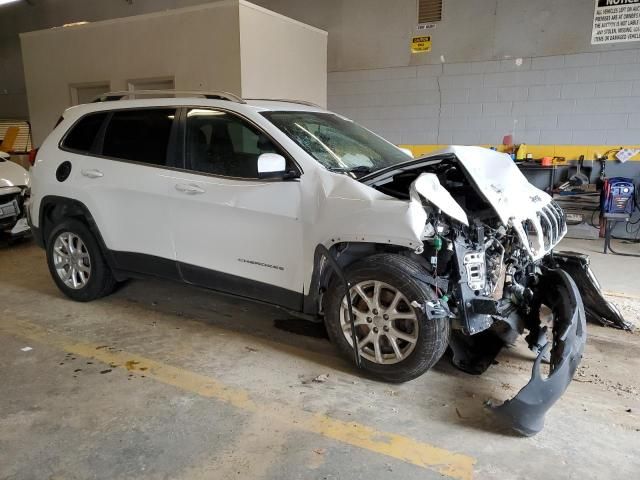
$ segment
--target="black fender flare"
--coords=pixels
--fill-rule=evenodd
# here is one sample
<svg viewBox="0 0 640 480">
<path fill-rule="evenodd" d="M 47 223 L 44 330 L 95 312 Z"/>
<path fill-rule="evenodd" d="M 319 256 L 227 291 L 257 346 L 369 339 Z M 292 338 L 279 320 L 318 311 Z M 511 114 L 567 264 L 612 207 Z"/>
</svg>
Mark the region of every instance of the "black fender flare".
<svg viewBox="0 0 640 480">
<path fill-rule="evenodd" d="M 47 223 L 54 223 L 54 219 L 48 219 L 47 216 L 51 211 L 59 211 L 60 218 L 74 218 L 79 219 L 85 223 L 96 239 L 102 254 L 118 281 L 122 281 L 121 275 L 118 275 L 118 271 L 115 260 L 111 252 L 106 245 L 93 216 L 85 204 L 78 200 L 66 197 L 51 195 L 43 197 L 40 203 L 38 215 L 38 227 L 31 226 L 35 242 L 42 248 L 46 248 L 46 243 L 51 227 L 47 227 Z"/>
<path fill-rule="evenodd" d="M 304 294 L 303 307 L 303 313 L 308 314 L 313 316 L 317 316 L 320 310 L 318 306 L 320 286 L 324 275 L 327 275 L 331 268 L 327 262 L 326 266 L 324 259 L 329 260 L 326 252 L 329 252 L 329 255 L 333 255 L 335 245 L 328 249 L 323 244 L 318 244 L 314 250 L 313 267 L 309 290 L 305 296 Z"/>
<path fill-rule="evenodd" d="M 371 242 L 355 241 L 334 243 L 326 248 L 321 242 L 316 245 L 313 258 L 313 267 L 309 290 L 305 294 L 303 304 L 303 313 L 316 317 L 320 311 L 319 304 L 320 288 L 328 283 L 330 276 L 334 274 L 341 275 L 342 269 L 359 259 L 372 254 L 384 252 L 399 253 L 404 250 L 409 250 L 404 247 L 393 244 L 386 244 Z M 340 270 L 336 270 L 337 266 Z"/>
</svg>

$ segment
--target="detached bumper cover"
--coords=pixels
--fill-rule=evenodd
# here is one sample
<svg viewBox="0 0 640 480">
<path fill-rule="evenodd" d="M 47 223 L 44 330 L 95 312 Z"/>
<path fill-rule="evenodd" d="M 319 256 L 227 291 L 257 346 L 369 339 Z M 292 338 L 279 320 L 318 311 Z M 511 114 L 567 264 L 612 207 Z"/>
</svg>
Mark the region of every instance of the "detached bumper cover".
<svg viewBox="0 0 640 480">
<path fill-rule="evenodd" d="M 570 383 L 581 360 L 586 340 L 586 317 L 580 293 L 575 283 L 567 273 L 560 269 L 549 269 L 541 280 L 540 299 L 542 303 L 551 307 L 554 312 L 554 342 L 546 344 L 534 362 L 531 380 L 515 397 L 492 409 L 499 419 L 508 426 L 523 435 L 532 436 L 542 430 L 546 413 L 563 394 Z M 550 376 L 544 378 L 540 367 L 544 356 L 549 350 L 551 355 Z"/>
<path fill-rule="evenodd" d="M 590 267 L 590 260 L 588 255 L 572 252 L 555 252 L 551 257 L 551 261 L 554 266 L 560 268 L 568 273 L 577 285 L 581 294 L 584 305 L 586 316 L 588 321 L 606 326 L 617 328 L 629 331 L 633 329 L 632 325 L 624 319 L 621 313 L 615 305 L 608 301 L 603 295 L 601 287 Z"/>
</svg>

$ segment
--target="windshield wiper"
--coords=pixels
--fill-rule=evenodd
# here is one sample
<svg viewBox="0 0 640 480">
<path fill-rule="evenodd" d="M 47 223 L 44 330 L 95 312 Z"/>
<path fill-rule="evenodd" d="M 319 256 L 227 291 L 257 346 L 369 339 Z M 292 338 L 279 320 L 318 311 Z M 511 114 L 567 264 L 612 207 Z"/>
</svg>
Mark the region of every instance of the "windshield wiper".
<svg viewBox="0 0 640 480">
<path fill-rule="evenodd" d="M 345 168 L 339 167 L 331 167 L 328 169 L 332 172 L 343 173 L 351 173 L 366 174 L 371 173 L 372 170 L 371 167 L 362 165 L 358 166 Z"/>
</svg>

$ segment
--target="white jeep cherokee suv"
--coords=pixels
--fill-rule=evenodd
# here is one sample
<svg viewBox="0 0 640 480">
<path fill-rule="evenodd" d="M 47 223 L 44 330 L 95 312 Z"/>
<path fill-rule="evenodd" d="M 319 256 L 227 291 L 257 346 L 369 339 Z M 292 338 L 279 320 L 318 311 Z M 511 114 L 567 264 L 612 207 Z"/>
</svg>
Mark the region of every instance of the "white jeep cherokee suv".
<svg viewBox="0 0 640 480">
<path fill-rule="evenodd" d="M 51 275 L 62 292 L 73 300 L 90 301 L 111 293 L 117 283 L 131 277 L 152 276 L 176 280 L 272 304 L 323 321 L 336 348 L 372 375 L 394 383 L 413 379 L 431 368 L 450 346 L 454 365 L 476 375 L 487 368 L 503 346 L 510 345 L 526 330 L 528 346 L 538 354 L 536 370 L 544 357 L 552 363 L 551 375 L 545 380 L 537 372 L 517 396 L 495 409 L 501 419 L 525 435 L 541 430 L 545 411 L 562 395 L 579 363 L 586 336 L 584 308 L 576 283 L 598 290 L 584 256 L 551 253 L 566 231 L 564 214 L 548 195 L 529 184 L 507 155 L 476 147 L 452 147 L 419 160 L 350 120 L 312 105 L 285 100 L 246 100 L 221 92 L 168 92 L 174 97 L 127 100 L 128 92 L 109 93 L 93 103 L 69 108 L 40 148 L 32 172 L 30 220 L 36 241 L 45 248 Z M 590 294 L 586 313 L 599 320 L 623 321 L 604 300 Z M 540 315 L 544 304 L 554 315 Z"/>
</svg>

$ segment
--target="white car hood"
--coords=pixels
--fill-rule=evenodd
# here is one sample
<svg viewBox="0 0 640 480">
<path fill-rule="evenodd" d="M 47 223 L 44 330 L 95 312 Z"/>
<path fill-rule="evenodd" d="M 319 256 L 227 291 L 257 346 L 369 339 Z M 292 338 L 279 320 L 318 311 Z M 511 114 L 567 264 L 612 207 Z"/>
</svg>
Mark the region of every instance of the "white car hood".
<svg viewBox="0 0 640 480">
<path fill-rule="evenodd" d="M 509 155 L 481 147 L 465 146 L 452 146 L 436 152 L 423 159 L 427 160 L 431 157 L 449 154 L 455 155 L 477 188 L 491 205 L 504 225 L 513 227 L 520 238 L 524 247 L 534 260 L 540 259 L 552 250 L 566 233 L 566 220 L 563 212 L 555 203 L 550 195 L 532 185 L 517 167 Z"/>
<path fill-rule="evenodd" d="M 451 146 L 414 161 L 396 165 L 364 179 L 367 185 L 383 185 L 391 180 L 396 173 L 413 169 L 419 169 L 435 161 L 439 161 L 444 157 L 455 157 L 467 174 L 472 184 L 493 208 L 501 222 L 507 227 L 513 227 L 520 238 L 524 247 L 534 260 L 539 259 L 551 251 L 566 233 L 566 219 L 562 210 L 548 194 L 532 185 L 517 167 L 509 155 L 481 147 L 463 146 Z M 470 220 L 463 209 L 439 183 L 437 176 L 426 172 L 418 176 L 411 186 L 410 191 L 411 203 L 416 204 L 420 203 L 418 194 L 437 207 L 445 214 L 463 224 L 468 225 Z"/>
<path fill-rule="evenodd" d="M 0 188 L 9 187 L 22 187 L 29 186 L 29 173 L 21 166 L 11 161 L 0 158 Z"/>
<path fill-rule="evenodd" d="M 523 220 L 535 216 L 540 209 L 551 202 L 552 198 L 545 192 L 532 185 L 521 172 L 508 154 L 480 147 L 466 146 L 452 146 L 433 153 L 428 157 L 451 153 L 455 155 L 473 180 L 480 191 L 495 210 L 503 223 L 507 225 L 510 219 Z"/>
</svg>

